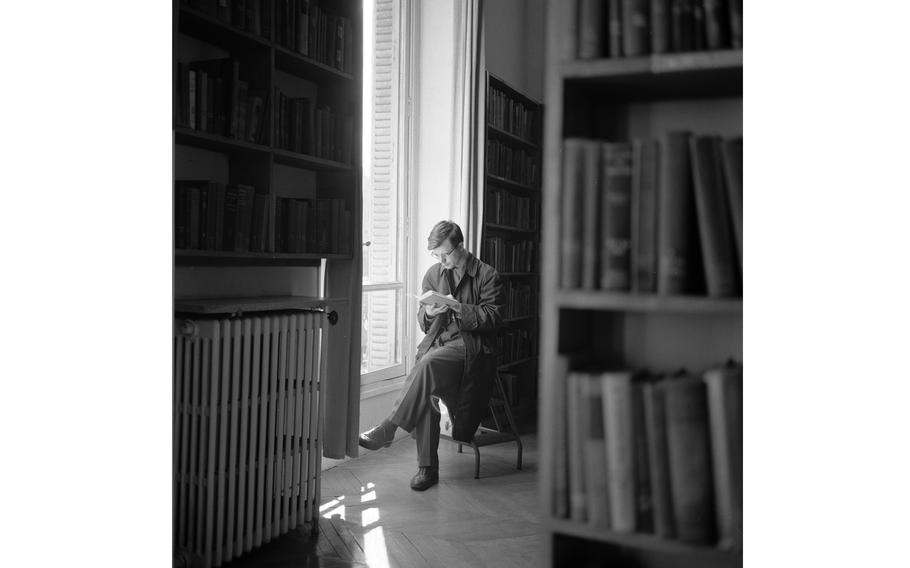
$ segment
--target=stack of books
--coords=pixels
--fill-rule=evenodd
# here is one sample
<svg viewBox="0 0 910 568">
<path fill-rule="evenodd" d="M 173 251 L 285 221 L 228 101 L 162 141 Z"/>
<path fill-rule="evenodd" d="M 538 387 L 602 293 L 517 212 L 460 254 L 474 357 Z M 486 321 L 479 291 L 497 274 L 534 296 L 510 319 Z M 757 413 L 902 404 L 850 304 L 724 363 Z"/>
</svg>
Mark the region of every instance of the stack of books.
<svg viewBox="0 0 910 568">
<path fill-rule="evenodd" d="M 742 49 L 743 8 L 741 0 L 568 0 L 575 3 L 576 17 L 570 24 L 577 32 L 577 42 L 574 46 L 576 59 L 618 58 L 653 54 L 731 49 Z"/>
<path fill-rule="evenodd" d="M 565 139 L 562 187 L 560 283 L 562 288 L 675 295 L 690 294 L 720 298 L 741 296 L 743 215 L 742 210 L 742 137 L 727 139 L 710 135 L 697 135 L 684 131 L 672 131 L 659 140 L 635 140 L 627 143 L 577 138 Z"/>
<path fill-rule="evenodd" d="M 225 185 L 211 180 L 176 180 L 175 185 L 174 210 L 175 249 L 186 250 L 274 253 L 321 253 L 350 254 L 351 211 L 345 200 L 337 198 L 297 199 L 256 192 L 253 186 L 242 184 Z"/>
<path fill-rule="evenodd" d="M 742 549 L 742 365 L 730 361 L 697 375 L 681 370 L 668 375 L 653 375 L 643 371 L 568 371 L 557 434 L 558 451 L 555 462 L 554 515 L 615 533 L 644 533 L 699 546 Z"/>
</svg>

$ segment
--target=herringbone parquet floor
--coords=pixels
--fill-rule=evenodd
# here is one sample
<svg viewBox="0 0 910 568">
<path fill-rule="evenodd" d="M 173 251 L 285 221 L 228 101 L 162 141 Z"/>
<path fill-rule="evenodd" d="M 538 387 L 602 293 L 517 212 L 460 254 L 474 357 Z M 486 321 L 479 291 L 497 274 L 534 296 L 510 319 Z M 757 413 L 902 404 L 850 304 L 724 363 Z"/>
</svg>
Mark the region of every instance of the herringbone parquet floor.
<svg viewBox="0 0 910 568">
<path fill-rule="evenodd" d="M 516 446 L 510 443 L 481 448 L 481 478 L 473 479 L 474 457 L 469 446 L 459 455 L 454 444 L 443 441 L 440 445 L 440 484 L 422 493 L 410 490 L 409 482 L 416 470 L 416 451 L 414 439 L 406 438 L 383 450 L 368 453 L 323 472 L 319 538 L 314 539 L 302 531 L 292 532 L 232 563 L 231 568 L 303 568 L 368 567 L 372 568 L 463 567 L 530 568 L 543 565 L 541 536 L 539 531 L 536 436 L 524 436 L 523 470 L 515 470 Z"/>
</svg>

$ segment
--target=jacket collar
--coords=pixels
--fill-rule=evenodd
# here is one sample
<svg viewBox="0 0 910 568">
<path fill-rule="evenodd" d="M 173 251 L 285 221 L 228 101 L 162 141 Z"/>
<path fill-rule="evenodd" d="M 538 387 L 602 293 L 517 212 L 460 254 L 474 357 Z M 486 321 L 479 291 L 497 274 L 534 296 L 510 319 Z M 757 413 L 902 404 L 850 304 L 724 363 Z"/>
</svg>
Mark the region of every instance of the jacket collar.
<svg viewBox="0 0 910 568">
<path fill-rule="evenodd" d="M 476 278 L 478 273 L 480 269 L 480 262 L 470 251 L 466 251 L 467 255 L 464 261 L 463 269 L 465 275 L 469 275 L 473 278 Z M 443 269 L 444 270 L 451 270 L 454 272 L 455 269 Z"/>
<path fill-rule="evenodd" d="M 475 279 L 479 270 L 480 266 L 479 260 L 470 252 L 466 250 L 467 254 L 464 266 L 464 270 L 465 274 L 469 275 Z"/>
</svg>

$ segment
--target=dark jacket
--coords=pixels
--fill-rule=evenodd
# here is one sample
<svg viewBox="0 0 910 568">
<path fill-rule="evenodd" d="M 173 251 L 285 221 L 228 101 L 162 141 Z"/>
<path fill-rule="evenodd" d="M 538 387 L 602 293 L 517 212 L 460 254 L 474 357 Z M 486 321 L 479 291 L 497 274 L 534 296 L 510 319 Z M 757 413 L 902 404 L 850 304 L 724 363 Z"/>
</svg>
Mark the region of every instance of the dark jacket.
<svg viewBox="0 0 910 568">
<path fill-rule="evenodd" d="M 465 364 L 457 401 L 454 408 L 450 407 L 453 423 L 453 439 L 469 443 L 486 412 L 496 371 L 497 342 L 496 333 L 502 323 L 501 310 L 505 304 L 499 275 L 494 268 L 468 253 L 464 275 L 454 291 L 450 290 L 442 265 L 437 263 L 430 267 L 423 278 L 422 291 L 433 290 L 443 294 L 452 294 L 454 298 L 463 304 L 461 314 L 454 317 L 465 346 Z M 426 318 L 425 309 L 422 305 L 418 312 L 418 322 L 426 335 L 418 346 L 417 361 L 423 356 L 446 324 L 447 318 L 441 314 L 434 318 Z"/>
</svg>

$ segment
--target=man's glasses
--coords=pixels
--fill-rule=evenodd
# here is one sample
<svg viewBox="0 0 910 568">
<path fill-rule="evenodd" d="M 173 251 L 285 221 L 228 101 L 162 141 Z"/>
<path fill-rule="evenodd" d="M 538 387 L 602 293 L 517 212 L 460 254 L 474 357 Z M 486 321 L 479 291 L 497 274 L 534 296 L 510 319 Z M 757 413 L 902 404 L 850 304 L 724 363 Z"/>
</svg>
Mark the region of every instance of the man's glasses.
<svg viewBox="0 0 910 568">
<path fill-rule="evenodd" d="M 433 258 L 440 261 L 444 261 L 457 247 L 457 245 L 453 247 L 448 251 L 441 253 L 434 251 L 430 253 Z"/>
</svg>

